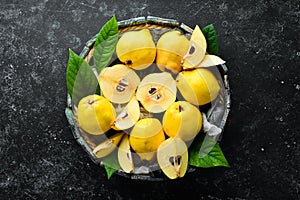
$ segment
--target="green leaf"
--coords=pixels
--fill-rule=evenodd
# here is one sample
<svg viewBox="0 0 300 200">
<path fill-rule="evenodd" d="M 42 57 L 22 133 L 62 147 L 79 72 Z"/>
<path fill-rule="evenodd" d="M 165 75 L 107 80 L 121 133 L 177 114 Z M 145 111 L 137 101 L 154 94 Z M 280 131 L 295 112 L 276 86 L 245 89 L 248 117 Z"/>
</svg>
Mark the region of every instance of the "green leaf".
<svg viewBox="0 0 300 200">
<path fill-rule="evenodd" d="M 118 39 L 118 24 L 116 19 L 114 15 L 104 26 L 103 26 L 98 34 L 97 38 L 94 45 L 94 61 L 96 70 L 99 74 L 102 70 L 102 69 L 108 65 L 115 50 Z"/>
<path fill-rule="evenodd" d="M 77 73 L 83 61 L 83 59 L 75 54 L 70 48 L 69 50 L 69 56 L 67 69 L 66 74 L 66 79 L 68 92 L 72 98 L 73 87 Z"/>
<path fill-rule="evenodd" d="M 69 58 L 67 70 L 66 74 L 67 84 L 68 91 L 72 99 L 73 104 L 77 105 L 79 103 L 80 99 L 86 96 L 93 94 L 95 94 L 98 86 L 98 82 L 96 77 L 91 67 L 83 58 L 79 56 L 70 49 L 69 50 Z"/>
<path fill-rule="evenodd" d="M 117 153 L 117 149 L 115 150 L 107 156 L 102 159 L 104 166 L 105 169 L 107 174 L 107 178 L 110 179 L 112 175 L 120 169 L 120 166 L 118 160 Z"/>
<path fill-rule="evenodd" d="M 193 166 L 205 168 L 207 168 L 219 166 L 229 167 L 229 165 L 219 145 L 214 139 L 207 136 L 201 135 L 196 137 L 189 149 L 189 164 Z"/>
<path fill-rule="evenodd" d="M 209 54 L 218 55 L 218 42 L 215 28 L 214 28 L 213 24 L 212 24 L 205 26 L 202 30 L 202 31 L 206 39 L 207 43 L 207 51 Z"/>
<path fill-rule="evenodd" d="M 113 168 L 108 165 L 105 165 L 104 163 L 104 167 L 106 171 L 107 175 L 107 179 L 109 180 L 113 174 L 117 171 L 119 170 L 114 168 Z"/>
</svg>

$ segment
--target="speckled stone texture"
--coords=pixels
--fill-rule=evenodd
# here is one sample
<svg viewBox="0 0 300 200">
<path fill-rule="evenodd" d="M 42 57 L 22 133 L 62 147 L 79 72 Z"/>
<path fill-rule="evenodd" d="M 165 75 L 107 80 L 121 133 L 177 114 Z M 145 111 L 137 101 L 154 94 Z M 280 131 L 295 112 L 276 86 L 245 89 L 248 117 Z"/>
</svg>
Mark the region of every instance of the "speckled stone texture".
<svg viewBox="0 0 300 200">
<path fill-rule="evenodd" d="M 299 165 L 300 161 L 299 136 L 300 131 L 299 118 L 300 84 L 299 75 L 300 54 L 299 27 L 300 1 L 261 0 L 219 1 L 215 0 L 201 1 L 143 0 L 139 1 L 119 0 L 115 1 L 101 0 L 1 0 L 0 7 L 0 77 L 1 84 L 0 109 L 1 122 L 0 127 L 0 199 L 162 199 L 177 199 L 181 197 L 195 199 L 299 199 L 300 188 Z M 108 181 L 104 169 L 94 164 L 73 137 L 64 114 L 66 103 L 66 94 L 65 73 L 68 57 L 68 47 L 79 53 L 87 40 L 97 33 L 99 29 L 114 13 L 119 21 L 133 17 L 150 15 L 176 19 L 193 27 L 197 24 L 202 26 L 213 22 L 219 36 L 220 56 L 227 61 L 232 95 L 232 108 L 223 139 L 220 144 L 232 168 L 200 169 L 179 180 L 159 182 L 132 181 L 115 175 Z"/>
</svg>

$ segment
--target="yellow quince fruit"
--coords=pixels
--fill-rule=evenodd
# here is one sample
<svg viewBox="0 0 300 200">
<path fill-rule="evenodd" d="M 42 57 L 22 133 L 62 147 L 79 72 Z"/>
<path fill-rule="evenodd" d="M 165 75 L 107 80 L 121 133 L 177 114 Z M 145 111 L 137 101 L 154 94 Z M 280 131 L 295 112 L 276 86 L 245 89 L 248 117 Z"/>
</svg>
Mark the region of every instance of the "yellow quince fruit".
<svg viewBox="0 0 300 200">
<path fill-rule="evenodd" d="M 111 152 L 117 148 L 117 146 L 120 142 L 122 138 L 125 133 L 124 132 L 120 132 L 110 137 L 105 141 L 99 144 L 93 149 L 93 153 L 97 158 L 101 158 L 106 156 L 110 154 Z"/>
<path fill-rule="evenodd" d="M 183 70 L 194 69 L 192 68 L 209 67 L 218 65 L 226 63 L 226 62 L 219 57 L 214 55 L 210 55 L 206 54 L 207 46 L 206 38 L 205 37 L 200 29 L 198 25 L 196 25 L 189 42 L 189 46 L 188 50 L 184 56 L 182 60 L 182 62 Z"/>
<path fill-rule="evenodd" d="M 157 160 L 160 167 L 166 176 L 171 179 L 179 178 L 184 176 L 187 170 L 188 164 L 188 151 L 187 147 L 185 143 L 182 139 L 175 137 L 176 138 L 171 137 L 161 143 L 157 151 Z"/>
<path fill-rule="evenodd" d="M 183 64 L 182 62 L 183 69 L 189 69 L 199 65 L 203 59 L 205 55 L 206 51 L 207 45 L 205 37 L 200 29 L 198 25 L 196 25 L 189 42 L 189 48 L 183 58 Z"/>
<path fill-rule="evenodd" d="M 161 72 L 163 73 L 152 73 L 145 76 L 138 87 L 136 94 L 137 99 L 138 99 L 146 110 L 152 113 L 159 113 L 165 111 L 169 106 L 171 104 L 176 100 L 176 94 L 177 92 L 176 83 L 171 74 L 166 72 Z"/>
<path fill-rule="evenodd" d="M 114 124 L 112 128 L 116 130 L 121 130 L 128 129 L 135 125 L 135 123 L 139 120 L 140 116 L 140 106 L 135 96 L 134 96 L 124 108 L 119 111 L 121 112 L 117 112 L 117 116 L 115 120 Z M 116 105 L 117 107 L 120 105 Z"/>
<path fill-rule="evenodd" d="M 94 94 L 95 95 L 90 95 L 81 99 L 78 105 L 78 122 L 80 127 L 87 132 L 94 135 L 98 135 L 102 134 L 106 132 L 110 129 L 114 122 L 116 117 L 116 113 L 114 108 L 112 104 L 107 99 L 102 96 L 101 96 Z"/>
<path fill-rule="evenodd" d="M 130 134 L 130 139 L 129 137 L 130 144 L 133 150 L 138 154 L 142 161 L 143 160 L 148 160 L 148 161 L 152 160 L 154 156 L 159 145 L 165 140 L 165 136 L 162 127 L 161 123 L 158 119 L 154 118 L 145 118 L 138 121 L 133 128 Z"/>
<path fill-rule="evenodd" d="M 218 96 L 220 90 L 220 86 L 217 80 L 213 74 L 206 68 L 199 68 L 191 70 L 185 71 L 180 72 L 177 77 L 176 80 L 177 87 L 184 98 L 187 101 L 195 105 L 204 105 L 211 102 L 212 101 Z"/>
<path fill-rule="evenodd" d="M 185 141 L 189 141 L 193 139 L 199 132 L 202 126 L 202 115 L 198 108 L 195 106 L 186 101 L 177 101 L 170 105 L 170 106 L 166 111 L 163 117 L 163 128 L 165 133 L 170 137 L 178 137 Z"/>
<path fill-rule="evenodd" d="M 182 70 L 181 61 L 186 53 L 189 47 L 189 41 L 181 32 L 176 30 L 177 31 L 170 31 L 163 34 L 159 39 L 156 46 L 157 50 L 156 64 L 161 71 L 165 71 L 168 70 L 175 74 L 181 71 Z"/>
<path fill-rule="evenodd" d="M 123 171 L 124 171 L 127 173 L 132 173 L 134 170 L 134 166 L 131 149 L 130 148 L 129 137 L 126 133 L 126 135 L 124 135 L 120 144 L 118 151 L 118 160 L 121 167 Z"/>
<path fill-rule="evenodd" d="M 122 62 L 127 66 L 132 68 L 136 70 L 140 70 L 144 69 L 148 67 L 154 62 L 156 55 L 156 48 L 151 34 L 149 30 L 147 29 L 141 29 L 143 30 L 135 31 L 129 31 L 124 33 L 121 37 L 117 43 L 116 50 L 117 55 L 121 62 Z"/>
<path fill-rule="evenodd" d="M 134 70 L 122 64 L 117 64 L 111 67 L 107 67 L 103 69 L 98 77 L 98 82 L 99 80 L 101 90 L 104 96 L 109 100 L 114 103 L 127 103 L 133 96 L 137 87 L 140 83 L 140 79 Z"/>
</svg>

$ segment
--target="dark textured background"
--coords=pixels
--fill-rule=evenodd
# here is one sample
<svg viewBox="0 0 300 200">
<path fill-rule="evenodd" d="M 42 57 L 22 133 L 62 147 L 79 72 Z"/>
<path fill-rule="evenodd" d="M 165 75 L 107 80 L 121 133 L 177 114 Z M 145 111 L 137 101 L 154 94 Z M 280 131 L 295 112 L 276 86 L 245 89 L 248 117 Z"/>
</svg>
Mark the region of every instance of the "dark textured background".
<svg viewBox="0 0 300 200">
<path fill-rule="evenodd" d="M 127 0 L 121 1 L 79 0 L 0 0 L 0 79 L 1 83 L 0 110 L 1 117 L 0 136 L 0 199 L 175 199 L 180 196 L 188 195 L 196 199 L 298 199 L 300 191 L 299 172 L 300 145 L 299 106 L 300 93 L 299 66 L 300 62 L 299 23 L 300 8 L 299 1 L 291 0 L 247 0 L 219 1 L 215 0 L 201 1 L 144 0 L 138 1 Z M 121 20 L 133 17 L 150 15 L 176 19 L 193 27 L 197 24 L 201 26 L 211 23 L 215 25 L 219 38 L 220 54 L 227 62 L 232 92 L 232 109 L 221 146 L 232 168 L 217 168 L 197 171 L 179 180 L 160 182 L 150 182 L 132 181 L 115 175 L 107 182 L 104 169 L 92 163 L 88 156 L 73 138 L 64 114 L 66 103 L 65 73 L 69 47 L 79 54 L 87 40 L 97 33 L 100 27 L 114 14 Z"/>
</svg>

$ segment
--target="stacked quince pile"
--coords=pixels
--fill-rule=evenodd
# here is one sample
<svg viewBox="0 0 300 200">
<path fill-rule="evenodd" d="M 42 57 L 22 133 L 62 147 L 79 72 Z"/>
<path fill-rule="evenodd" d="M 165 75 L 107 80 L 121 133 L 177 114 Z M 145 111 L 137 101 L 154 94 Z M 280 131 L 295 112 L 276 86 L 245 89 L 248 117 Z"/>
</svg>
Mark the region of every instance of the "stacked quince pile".
<svg viewBox="0 0 300 200">
<path fill-rule="evenodd" d="M 78 106 L 78 123 L 83 130 L 92 135 L 101 135 L 113 128 L 118 133 L 110 137 L 106 141 L 93 148 L 94 155 L 98 158 L 105 157 L 118 147 L 118 160 L 123 171 L 130 173 L 134 172 L 134 162 L 132 154 L 136 153 L 140 159 L 150 163 L 155 158 L 163 172 L 171 179 L 184 176 L 188 165 L 188 151 L 187 143 L 193 140 L 202 128 L 202 116 L 199 107 L 212 101 L 218 96 L 220 89 L 218 81 L 208 67 L 225 63 L 219 57 L 206 54 L 207 42 L 198 25 L 189 39 L 178 30 L 171 30 L 164 33 L 159 37 L 158 41 L 154 42 L 151 32 L 147 29 L 125 32 L 117 42 L 116 54 L 121 63 L 103 69 L 97 78 L 102 92 L 101 96 L 94 94 L 81 99 Z M 161 71 L 153 72 L 152 68 L 157 68 Z M 141 76 L 141 72 L 145 72 L 146 76 Z M 161 118 L 155 116 L 162 116 Z"/>
</svg>

